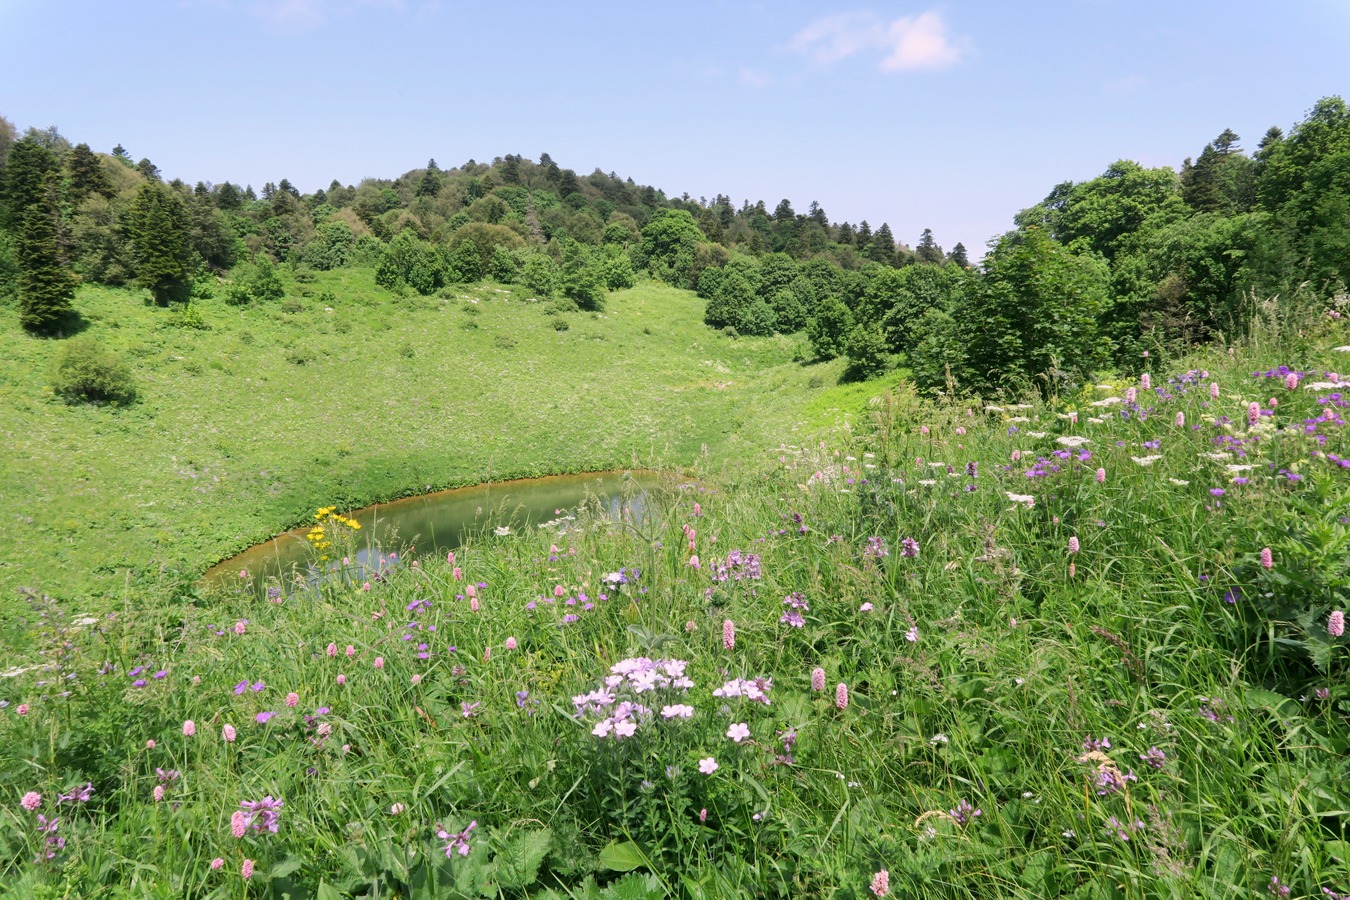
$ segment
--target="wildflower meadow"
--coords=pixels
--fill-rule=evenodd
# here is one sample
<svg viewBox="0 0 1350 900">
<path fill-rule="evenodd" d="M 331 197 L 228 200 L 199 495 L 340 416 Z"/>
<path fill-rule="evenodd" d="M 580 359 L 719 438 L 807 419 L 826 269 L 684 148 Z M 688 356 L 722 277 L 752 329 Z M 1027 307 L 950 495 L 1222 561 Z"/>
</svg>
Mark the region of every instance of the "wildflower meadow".
<svg viewBox="0 0 1350 900">
<path fill-rule="evenodd" d="M 5 786 L 0 882 L 10 897 L 412 898 L 917 897 L 1233 898 L 1350 896 L 1350 695 L 1345 613 L 1350 607 L 1350 375 L 1344 329 L 1290 347 L 1254 345 L 1035 403 L 927 405 L 902 392 L 879 399 L 868 422 L 773 447 L 737 463 L 684 470 L 644 496 L 640 512 L 612 518 L 599 503 L 546 528 L 487 530 L 446 556 L 398 546 L 398 562 L 369 580 L 336 579 L 291 592 L 245 571 L 222 592 L 129 590 L 119 602 L 87 610 L 30 590 L 24 637 L 0 683 L 0 768 Z M 337 560 L 366 537 L 320 496 L 313 552 Z"/>
</svg>

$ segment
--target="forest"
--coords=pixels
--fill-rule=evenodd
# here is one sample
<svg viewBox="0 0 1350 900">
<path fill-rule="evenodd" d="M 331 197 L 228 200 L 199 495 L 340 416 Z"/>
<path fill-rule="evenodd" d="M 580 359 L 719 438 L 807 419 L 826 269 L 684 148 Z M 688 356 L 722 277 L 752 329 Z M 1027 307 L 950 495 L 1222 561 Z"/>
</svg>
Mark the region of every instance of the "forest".
<svg viewBox="0 0 1350 900">
<path fill-rule="evenodd" d="M 349 266 L 374 267 L 378 284 L 398 295 L 430 295 L 481 280 L 522 285 L 538 297 L 581 310 L 602 310 L 607 292 L 631 286 L 642 273 L 704 297 L 707 325 L 739 335 L 804 334 L 815 359 L 848 358 L 848 378 L 866 378 L 903 365 L 922 392 L 956 396 L 1070 389 L 1099 370 L 1136 371 L 1146 351 L 1167 359 L 1201 343 L 1240 335 L 1265 305 L 1342 314 L 1350 275 L 1350 111 L 1340 96 L 1322 98 L 1287 132 L 1272 126 L 1249 154 L 1227 129 L 1174 170 L 1117 160 L 1091 181 L 1058 183 L 1043 199 L 1016 214 L 1014 228 L 991 239 L 981 265 L 973 265 L 963 244 L 945 251 L 926 228 L 911 249 L 884 224 L 833 222 L 818 202 L 802 214 L 786 198 L 771 209 L 762 201 L 676 196 L 599 169 L 584 177 L 542 153 L 537 162 L 513 154 L 442 170 L 435 160 L 390 180 L 373 178 L 303 194 L 285 177 L 261 187 L 163 180 L 155 164 L 118 146 L 105 154 L 64 138 L 56 128 L 18 130 L 0 118 L 0 298 L 18 305 L 22 326 L 40 335 L 79 330 L 72 299 L 78 282 L 141 286 L 150 303 L 178 306 L 220 290 L 229 304 L 273 303 L 285 297 L 284 279 Z"/>
</svg>

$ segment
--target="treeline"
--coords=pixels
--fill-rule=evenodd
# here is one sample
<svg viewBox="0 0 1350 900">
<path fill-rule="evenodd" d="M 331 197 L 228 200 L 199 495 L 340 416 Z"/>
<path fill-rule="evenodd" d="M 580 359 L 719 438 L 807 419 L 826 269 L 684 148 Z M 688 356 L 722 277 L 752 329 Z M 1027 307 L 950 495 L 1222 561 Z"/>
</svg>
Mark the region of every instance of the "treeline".
<svg viewBox="0 0 1350 900">
<path fill-rule="evenodd" d="M 22 323 L 37 332 L 60 330 L 77 280 L 140 285 L 165 306 L 211 292 L 215 274 L 233 273 L 223 299 L 238 304 L 278 299 L 285 290 L 273 266 L 284 263 L 293 273 L 355 265 L 374 267 L 378 283 L 398 294 L 448 292 L 454 284 L 490 279 L 592 310 L 602 308 L 608 291 L 632 285 L 642 273 L 705 297 L 707 324 L 741 334 L 804 333 L 817 358 L 848 357 L 850 373 L 864 377 L 904 363 L 927 391 L 969 393 L 1061 388 L 1104 368 L 1132 369 L 1148 350 L 1162 356 L 1246 327 L 1255 300 L 1344 306 L 1350 275 L 1350 114 L 1340 97 L 1323 98 L 1287 135 L 1272 127 L 1249 155 L 1227 130 L 1176 171 L 1119 161 L 1090 182 L 1058 184 L 1043 201 L 1015 216 L 1016 228 L 992 241 L 981 267 L 972 268 L 960 243 L 946 254 L 926 229 L 912 249 L 898 242 L 888 226 L 831 222 L 817 202 L 801 214 L 785 199 L 771 211 L 762 203 L 674 196 L 598 170 L 584 177 L 542 155 L 537 162 L 513 155 L 443 170 L 434 161 L 394 179 L 370 179 L 302 194 L 286 179 L 262 187 L 164 181 L 148 158 L 135 163 L 120 146 L 107 155 L 70 143 L 54 129 L 18 134 L 0 118 L 0 292 L 18 297 Z"/>
<path fill-rule="evenodd" d="M 434 160 L 395 179 L 365 179 L 357 187 L 333 181 L 328 188 L 302 195 L 287 178 L 261 187 L 164 181 L 148 158 L 135 163 L 122 147 L 101 155 L 84 144 L 73 145 L 55 129 L 29 129 L 20 139 L 11 124 L 0 118 L 0 290 L 19 297 L 24 325 L 40 332 L 61 327 L 77 279 L 115 285 L 139 283 L 161 304 L 190 300 L 193 290 L 210 291 L 208 275 L 237 271 L 225 299 L 243 304 L 275 295 L 274 264 L 321 271 L 349 265 L 374 266 L 378 283 L 396 292 L 434 293 L 454 284 L 486 279 L 525 285 L 542 297 L 563 297 L 586 309 L 599 309 L 607 291 L 632 285 L 640 271 L 693 290 L 703 269 L 722 266 L 735 254 L 785 253 L 796 259 L 820 258 L 841 269 L 855 270 L 867 264 L 904 265 L 915 256 L 897 242 L 886 223 L 873 232 L 868 222 L 832 224 L 818 205 L 799 215 L 785 199 L 770 213 L 762 202 L 733 208 L 730 199 L 667 198 L 661 191 L 598 170 L 583 178 L 543 154 L 537 162 L 513 155 L 443 171 Z M 942 257 L 929 235 L 918 252 Z"/>
</svg>

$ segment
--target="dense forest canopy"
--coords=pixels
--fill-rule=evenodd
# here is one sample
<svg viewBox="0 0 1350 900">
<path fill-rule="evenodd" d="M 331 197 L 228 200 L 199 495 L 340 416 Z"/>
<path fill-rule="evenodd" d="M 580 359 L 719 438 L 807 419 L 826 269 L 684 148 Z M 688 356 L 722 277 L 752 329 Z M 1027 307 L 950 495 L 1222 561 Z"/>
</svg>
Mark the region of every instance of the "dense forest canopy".
<svg viewBox="0 0 1350 900">
<path fill-rule="evenodd" d="M 873 375 L 903 361 L 920 387 L 931 392 L 985 393 L 1070 386 L 1104 367 L 1131 369 L 1147 351 L 1165 354 L 1244 329 L 1259 301 L 1340 311 L 1350 282 L 1350 112 L 1340 97 L 1320 100 L 1287 134 L 1272 127 L 1249 154 L 1227 129 L 1174 171 L 1119 159 L 1093 180 L 1057 184 L 1041 201 L 1016 214 L 1014 229 L 992 240 L 982 265 L 973 268 L 961 243 L 945 252 L 926 228 L 911 249 L 886 224 L 832 222 L 818 202 L 799 213 L 786 198 L 771 209 L 763 202 L 666 196 L 662 191 L 598 169 L 583 177 L 542 153 L 537 161 L 514 155 L 443 169 L 433 160 L 400 176 L 301 192 L 285 178 L 261 187 L 162 180 L 158 167 L 118 146 L 106 155 L 65 139 L 56 128 L 18 130 L 0 117 L 0 296 L 18 304 L 20 324 L 36 333 L 61 333 L 79 280 L 145 288 L 151 301 L 166 306 L 209 295 L 222 275 L 226 302 L 244 304 L 281 299 L 287 272 L 371 266 L 380 285 L 398 294 L 433 294 L 455 284 L 489 279 L 589 311 L 602 309 L 607 292 L 630 286 L 643 274 L 705 297 L 707 325 L 743 334 L 802 333 L 816 358 L 848 357 L 852 376 Z"/>
</svg>

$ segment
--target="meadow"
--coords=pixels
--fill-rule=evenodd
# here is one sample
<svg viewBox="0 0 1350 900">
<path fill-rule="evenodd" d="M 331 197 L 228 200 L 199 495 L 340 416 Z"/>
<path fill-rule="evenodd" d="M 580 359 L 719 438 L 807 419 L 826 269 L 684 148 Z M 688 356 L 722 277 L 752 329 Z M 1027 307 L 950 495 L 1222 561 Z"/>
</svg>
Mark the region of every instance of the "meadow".
<svg viewBox="0 0 1350 900">
<path fill-rule="evenodd" d="M 538 332 L 486 288 L 476 317 L 451 303 L 377 330 L 378 314 L 303 311 L 291 341 L 252 356 L 226 352 L 238 335 L 185 354 L 174 331 L 141 357 L 147 383 L 165 393 L 228 369 L 296 399 L 260 414 L 257 397 L 196 396 L 213 443 L 189 436 L 189 403 L 170 422 L 146 409 L 76 411 L 125 448 L 138 445 L 127 423 L 149 420 L 166 435 L 137 490 L 161 530 L 181 519 L 200 547 L 228 548 L 284 514 L 317 520 L 335 557 L 362 539 L 326 511 L 357 484 L 379 494 L 389 432 L 411 429 L 404 466 L 435 458 L 444 439 L 481 464 L 463 472 L 528 474 L 531 448 L 598 469 L 624 459 L 696 461 L 695 477 L 652 492 L 642 518 L 613 520 L 593 509 L 547 530 L 479 536 L 449 558 L 406 557 L 380 578 L 259 599 L 247 570 L 234 590 L 211 596 L 132 588 L 85 606 L 36 587 L 0 689 L 4 897 L 621 897 L 1302 898 L 1350 896 L 1350 738 L 1344 612 L 1350 601 L 1350 443 L 1344 430 L 1349 336 L 1344 327 L 1202 355 L 1136 379 L 1085 386 L 1077 395 L 1002 405 L 923 404 L 901 387 L 866 404 L 866 423 L 773 435 L 812 414 L 811 376 L 776 339 L 744 344 L 703 332 L 684 358 L 711 363 L 646 371 L 650 394 L 592 410 L 578 392 L 642 361 L 644 341 L 680 347 L 678 325 L 638 314 L 666 296 L 650 288 L 616 296 L 604 327 L 576 318 L 567 332 Z M 420 367 L 394 360 L 405 341 L 414 358 L 456 321 L 506 319 L 520 378 L 506 399 L 501 354 Z M 90 487 L 59 501 L 73 519 L 99 519 L 118 505 Z M 44 534 L 23 573 L 60 580 L 62 546 Z M 364 394 L 329 390 L 357 358 L 367 361 Z M 329 348 L 322 365 L 266 362 L 302 347 Z M 234 468 L 238 446 L 269 454 L 266 475 Z M 531 437 L 493 456 L 483 445 L 499 426 Z M 346 355 L 339 340 L 388 342 L 391 354 Z M 471 382 L 499 401 L 453 414 Z M 715 382 L 753 379 L 773 391 L 722 393 Z M 103 456 L 88 462 L 91 484 L 114 475 Z M 548 340 L 567 341 L 570 353 L 528 354 Z M 195 478 L 164 467 L 178 453 Z M 7 406 L 37 416 L 36 398 Z"/>
<path fill-rule="evenodd" d="M 76 299 L 86 324 L 80 338 L 93 338 L 130 363 L 139 399 L 123 408 L 66 405 L 52 394 L 52 362 L 64 342 L 26 337 L 6 310 L 0 332 L 0 496 L 5 511 L 0 540 L 16 551 L 0 554 L 0 619 L 10 618 L 14 587 L 33 587 L 71 599 L 118 595 L 131 585 L 188 584 L 209 565 L 306 520 L 320 501 L 350 508 L 436 489 L 526 476 L 660 465 L 690 466 L 751 452 L 792 432 L 853 417 L 884 384 L 837 386 L 842 363 L 803 365 L 800 343 L 787 337 L 733 339 L 705 328 L 699 298 L 652 282 L 613 294 L 604 313 L 580 313 L 531 299 L 523 288 L 480 285 L 445 290 L 440 297 L 397 297 L 375 286 L 371 269 L 348 268 L 292 283 L 282 304 L 231 307 L 218 297 L 193 300 L 194 316 L 145 305 L 143 291 L 84 286 Z"/>
</svg>

